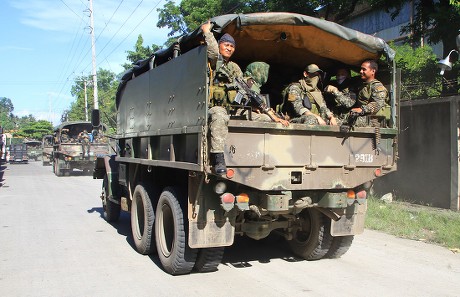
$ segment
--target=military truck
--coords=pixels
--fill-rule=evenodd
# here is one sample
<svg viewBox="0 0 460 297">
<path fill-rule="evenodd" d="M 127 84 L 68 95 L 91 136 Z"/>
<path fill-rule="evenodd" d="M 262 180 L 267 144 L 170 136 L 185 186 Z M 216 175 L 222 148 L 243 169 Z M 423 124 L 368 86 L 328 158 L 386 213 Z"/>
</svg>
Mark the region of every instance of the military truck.
<svg viewBox="0 0 460 297">
<path fill-rule="evenodd" d="M 52 156 L 53 170 L 56 176 L 69 175 L 76 169 L 83 171 L 84 174 L 88 174 L 93 170 L 95 161 L 98 154 L 106 155 L 109 151 L 109 147 L 107 139 L 103 134 L 106 129 L 105 125 L 101 125 L 99 131 L 95 131 L 91 122 L 83 121 L 74 121 L 72 122 L 65 122 L 56 127 L 54 131 Z"/>
<path fill-rule="evenodd" d="M 27 151 L 28 159 L 31 160 L 37 161 L 41 156 L 42 155 L 41 142 L 37 140 L 27 140 L 23 142 L 27 145 Z"/>
<path fill-rule="evenodd" d="M 224 15 L 212 18 L 212 31 L 217 39 L 225 33 L 231 34 L 236 41 L 236 51 L 232 58 L 243 69 L 252 61 L 263 61 L 270 64 L 270 77 L 262 92 L 269 95 L 271 108 L 281 102 L 281 90 L 301 74 L 307 64 L 314 63 L 330 74 L 338 67 L 345 65 L 358 72 L 364 59 L 377 59 L 382 66 L 378 76 L 390 90 L 391 112 L 388 119 L 380 119 L 378 127 L 320 126 L 291 123 L 287 128 L 276 122 L 258 122 L 232 117 L 228 123 L 229 133 L 225 144 L 226 175 L 215 174 L 210 163 L 208 121 L 210 84 L 206 45 L 200 28 L 182 37 L 170 47 L 156 52 L 149 58 L 139 62 L 124 75 L 116 96 L 117 118 L 117 153 L 98 160 L 94 177 L 103 179 L 101 196 L 105 219 L 111 223 L 119 218 L 121 210 L 130 212 L 133 241 L 140 254 L 157 254 L 164 270 L 172 275 L 216 270 L 223 256 L 224 248 L 233 244 L 236 234 L 259 240 L 273 234 L 286 239 L 295 256 L 308 260 L 340 257 L 349 249 L 355 235 L 363 232 L 368 192 L 373 180 L 396 170 L 398 125 L 398 111 L 397 74 L 393 63 L 394 51 L 382 40 L 324 20 L 297 14 L 265 13 Z"/>
<path fill-rule="evenodd" d="M 42 165 L 44 166 L 48 166 L 52 164 L 53 143 L 53 135 L 45 135 L 42 139 L 42 145 L 41 143 L 42 153 Z"/>
<path fill-rule="evenodd" d="M 9 146 L 9 152 L 10 156 L 9 161 L 10 164 L 18 163 L 22 163 L 26 164 L 29 160 L 27 152 L 27 146 L 24 142 L 20 144 L 13 144 Z"/>
</svg>

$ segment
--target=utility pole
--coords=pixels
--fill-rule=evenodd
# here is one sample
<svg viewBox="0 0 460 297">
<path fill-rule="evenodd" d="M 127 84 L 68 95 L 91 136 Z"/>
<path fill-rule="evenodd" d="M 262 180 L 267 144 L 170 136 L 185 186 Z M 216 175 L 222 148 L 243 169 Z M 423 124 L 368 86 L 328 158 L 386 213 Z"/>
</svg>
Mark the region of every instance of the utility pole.
<svg viewBox="0 0 460 297">
<path fill-rule="evenodd" d="M 84 90 L 85 106 L 85 121 L 88 121 L 88 108 L 87 103 L 88 105 L 87 96 L 87 83 L 86 79 L 82 82 L 84 82 Z"/>
<path fill-rule="evenodd" d="M 96 61 L 95 39 L 94 28 L 94 18 L 92 0 L 89 0 L 90 4 L 90 24 L 92 47 L 92 72 L 93 80 L 94 100 L 94 110 L 98 110 L 98 97 L 97 82 Z"/>
</svg>

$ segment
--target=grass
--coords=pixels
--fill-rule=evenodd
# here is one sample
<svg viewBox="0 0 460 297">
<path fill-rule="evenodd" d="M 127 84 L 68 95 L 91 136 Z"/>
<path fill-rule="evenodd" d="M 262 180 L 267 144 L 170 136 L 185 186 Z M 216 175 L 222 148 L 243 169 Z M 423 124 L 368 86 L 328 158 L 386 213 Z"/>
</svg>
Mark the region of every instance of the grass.
<svg viewBox="0 0 460 297">
<path fill-rule="evenodd" d="M 369 229 L 381 231 L 395 236 L 440 245 L 450 249 L 454 252 L 460 252 L 460 212 L 411 204 L 406 202 L 401 202 L 395 201 L 388 203 L 382 201 L 376 198 L 371 197 L 368 201 L 368 211 L 367 213 L 365 227 Z"/>
</svg>

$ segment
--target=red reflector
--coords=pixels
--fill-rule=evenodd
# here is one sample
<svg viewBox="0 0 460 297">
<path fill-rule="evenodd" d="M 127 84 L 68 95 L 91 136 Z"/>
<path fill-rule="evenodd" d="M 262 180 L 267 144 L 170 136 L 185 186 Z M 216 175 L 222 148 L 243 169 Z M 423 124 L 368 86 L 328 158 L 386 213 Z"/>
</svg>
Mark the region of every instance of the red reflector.
<svg viewBox="0 0 460 297">
<path fill-rule="evenodd" d="M 225 194 L 221 195 L 221 199 L 222 203 L 227 204 L 233 204 L 235 200 L 235 196 L 233 194 L 229 193 L 223 193 Z"/>
<path fill-rule="evenodd" d="M 382 172 L 380 168 L 376 168 L 378 169 L 375 169 L 374 173 L 376 177 L 380 177 L 382 174 Z"/>
<path fill-rule="evenodd" d="M 233 178 L 235 173 L 233 169 L 227 169 L 226 177 L 229 179 Z"/>
<path fill-rule="evenodd" d="M 362 199 L 366 199 L 367 196 L 367 192 L 364 190 L 361 191 L 356 194 L 357 198 Z"/>
<path fill-rule="evenodd" d="M 237 203 L 248 203 L 249 201 L 249 197 L 246 193 L 242 193 L 235 197 L 237 198 Z"/>
</svg>

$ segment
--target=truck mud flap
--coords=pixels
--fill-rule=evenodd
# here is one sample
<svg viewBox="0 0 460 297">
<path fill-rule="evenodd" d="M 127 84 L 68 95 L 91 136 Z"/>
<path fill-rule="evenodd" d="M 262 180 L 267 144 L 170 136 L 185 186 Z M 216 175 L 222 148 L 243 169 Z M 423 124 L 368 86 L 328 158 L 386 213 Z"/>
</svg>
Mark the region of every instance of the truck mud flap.
<svg viewBox="0 0 460 297">
<path fill-rule="evenodd" d="M 209 221 L 203 224 L 203 222 L 189 221 L 189 246 L 192 248 L 197 248 L 220 247 L 229 246 L 233 244 L 235 232 L 235 228 L 232 225 L 229 219 L 225 221 Z"/>
<path fill-rule="evenodd" d="M 364 226 L 365 218 L 367 207 L 367 203 L 361 204 L 356 203 L 347 207 L 346 212 L 338 221 L 331 220 L 331 236 L 345 236 L 361 234 L 364 232 Z"/>
</svg>

